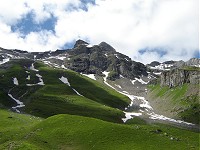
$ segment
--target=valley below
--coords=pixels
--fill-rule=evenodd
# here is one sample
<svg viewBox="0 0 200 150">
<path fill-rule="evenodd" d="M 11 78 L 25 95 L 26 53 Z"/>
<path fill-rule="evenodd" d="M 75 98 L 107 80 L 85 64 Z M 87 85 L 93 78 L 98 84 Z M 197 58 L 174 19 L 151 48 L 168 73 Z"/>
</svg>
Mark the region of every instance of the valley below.
<svg viewBox="0 0 200 150">
<path fill-rule="evenodd" d="M 131 100 L 131 102 L 128 107 L 126 107 L 124 112 L 126 117 L 127 118 L 122 118 L 123 122 L 125 123 L 130 119 L 135 118 L 133 117 L 138 117 L 145 120 L 146 121 L 151 124 L 152 123 L 159 123 L 168 124 L 192 130 L 199 131 L 200 128 L 199 125 L 183 121 L 179 119 L 176 119 L 168 117 L 163 115 L 165 112 L 161 110 L 158 111 L 153 108 L 156 107 L 157 107 L 155 102 L 152 106 L 153 101 L 151 101 L 147 98 L 149 98 L 150 89 L 148 89 L 147 83 L 150 81 L 143 81 L 141 78 L 141 81 L 137 83 L 136 84 L 136 88 L 135 86 L 126 91 L 120 87 L 119 89 L 119 85 L 113 84 L 113 86 L 111 85 L 112 83 L 112 81 L 110 85 L 106 80 L 104 82 L 109 86 L 117 91 L 122 94 L 130 98 Z M 121 81 L 117 81 L 121 83 L 126 82 L 122 77 Z M 170 117 L 170 114 L 166 114 L 169 115 Z"/>
</svg>

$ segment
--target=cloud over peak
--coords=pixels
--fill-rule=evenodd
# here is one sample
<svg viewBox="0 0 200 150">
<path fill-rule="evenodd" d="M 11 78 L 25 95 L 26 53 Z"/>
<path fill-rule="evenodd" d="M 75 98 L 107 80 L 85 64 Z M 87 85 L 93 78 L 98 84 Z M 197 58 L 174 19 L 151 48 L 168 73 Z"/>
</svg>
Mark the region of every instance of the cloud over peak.
<svg viewBox="0 0 200 150">
<path fill-rule="evenodd" d="M 35 51 L 43 51 L 60 49 L 80 38 L 89 42 L 92 44 L 97 44 L 103 41 L 105 41 L 114 47 L 116 50 L 129 56 L 135 60 L 147 63 L 154 60 L 158 60 L 162 61 L 174 59 L 177 60 L 183 59 L 184 60 L 191 58 L 199 51 L 199 40 L 198 36 L 199 32 L 199 23 L 198 0 L 125 0 L 127 1 L 119 0 L 64 0 L 60 1 L 52 0 L 50 1 L 46 0 L 34 1 L 22 0 L 20 1 L 16 0 L 10 1 L 2 0 L 4 1 L 0 7 L 0 38 L 2 39 L 0 42 L 0 47 L 10 48 L 14 48 Z"/>
</svg>

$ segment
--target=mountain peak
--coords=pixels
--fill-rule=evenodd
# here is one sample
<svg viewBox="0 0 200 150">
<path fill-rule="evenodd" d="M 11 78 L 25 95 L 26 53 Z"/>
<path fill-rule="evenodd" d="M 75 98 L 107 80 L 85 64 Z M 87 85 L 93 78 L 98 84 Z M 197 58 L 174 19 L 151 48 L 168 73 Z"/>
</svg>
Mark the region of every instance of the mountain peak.
<svg viewBox="0 0 200 150">
<path fill-rule="evenodd" d="M 88 45 L 88 43 L 80 39 L 78 40 L 77 40 L 74 46 L 74 48 L 75 48 L 81 45 Z"/>
<path fill-rule="evenodd" d="M 105 42 L 101 42 L 99 45 L 99 47 L 100 47 L 105 51 L 111 51 L 116 52 L 116 50 L 110 45 Z"/>
</svg>

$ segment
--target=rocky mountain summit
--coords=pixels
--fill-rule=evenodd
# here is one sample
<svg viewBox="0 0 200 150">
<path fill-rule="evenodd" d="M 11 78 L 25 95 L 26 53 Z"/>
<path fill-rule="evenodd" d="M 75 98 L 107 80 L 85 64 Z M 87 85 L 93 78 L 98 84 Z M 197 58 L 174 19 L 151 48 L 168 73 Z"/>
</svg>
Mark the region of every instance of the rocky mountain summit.
<svg viewBox="0 0 200 150">
<path fill-rule="evenodd" d="M 112 100 L 116 100 L 116 97 L 108 100 L 113 103 L 107 105 L 123 110 L 123 114 L 125 114 L 124 122 L 136 115 L 146 119 L 147 115 L 150 120 L 154 119 L 161 120 L 165 120 L 176 123 L 183 123 L 180 121 L 173 120 L 167 117 L 179 119 L 179 118 L 193 122 L 198 123 L 198 119 L 189 120 L 191 113 L 187 116 L 183 115 L 176 117 L 180 113 L 195 110 L 197 117 L 200 112 L 192 107 L 196 108 L 200 107 L 197 102 L 198 97 L 199 69 L 199 59 L 193 58 L 186 62 L 182 61 L 167 61 L 162 63 L 157 61 L 155 61 L 147 65 L 132 60 L 127 56 L 118 52 L 111 46 L 104 41 L 97 45 L 92 45 L 82 40 L 77 40 L 72 49 L 61 50 L 41 52 L 30 52 L 13 49 L 8 50 L 6 49 L 0 48 L 0 66 L 2 81 L 0 86 L 3 92 L 4 97 L 1 101 L 6 104 L 5 99 L 9 101 L 9 99 L 16 100 L 21 97 L 24 100 L 26 107 L 21 110 L 27 109 L 31 100 L 26 93 L 35 94 L 31 91 L 42 89 L 44 90 L 50 88 L 48 91 L 59 93 L 56 89 L 60 86 L 60 81 L 61 81 L 69 86 L 72 85 L 68 90 L 70 90 L 69 95 L 72 93 L 78 95 L 79 100 L 84 97 L 97 100 L 97 102 L 102 95 L 103 105 L 107 102 L 105 97 L 107 92 L 98 92 L 108 88 L 111 93 L 121 94 L 132 101 L 128 106 L 128 101 L 118 105 Z M 177 98 L 181 101 L 188 102 L 188 107 L 182 106 L 181 107 L 179 101 L 176 107 L 171 110 L 172 102 L 170 102 L 174 97 Z M 163 109 L 158 113 L 153 109 L 159 110 L 163 106 L 165 106 L 165 95 L 168 99 L 169 103 L 167 110 Z M 17 90 L 24 92 L 19 95 L 17 91 L 10 92 L 13 83 Z M 43 100 L 51 99 L 48 94 L 40 96 L 38 97 Z M 160 101 L 160 96 L 164 96 L 163 103 L 156 107 Z M 43 111 L 43 109 L 34 108 L 34 112 Z M 97 84 L 95 93 L 92 87 L 93 84 Z M 38 98 L 37 94 L 32 98 L 33 102 Z M 162 114 L 166 111 L 166 117 L 158 114 Z M 117 121 L 122 121 L 120 117 Z M 51 85 L 52 83 L 56 83 L 56 85 Z M 190 84 L 195 84 L 194 86 L 190 86 Z M 196 90 L 187 90 L 192 88 Z M 102 88 L 98 88 L 101 84 Z M 188 99 L 192 97 L 192 101 Z M 121 102 L 118 98 L 117 102 Z M 23 105 L 19 105 L 20 109 Z M 175 88 L 180 85 L 180 88 Z M 51 105 L 51 102 L 46 102 Z M 27 88 L 31 90 L 26 91 Z M 68 76 L 69 80 L 65 77 Z M 152 102 L 156 99 L 155 103 Z M 175 114 L 174 112 L 180 112 Z M 179 95 L 182 99 L 180 100 Z M 7 74 L 6 76 L 4 70 Z M 18 83 L 14 81 L 19 81 Z"/>
<path fill-rule="evenodd" d="M 72 49 L 51 51 L 41 52 L 30 52 L 19 50 L 14 49 L 8 50 L 0 47 L 0 64 L 6 63 L 11 59 L 26 59 L 39 60 L 50 66 L 55 67 L 67 68 L 80 73 L 87 74 L 95 74 L 100 76 L 104 76 L 104 71 L 109 72 L 107 78 L 113 81 L 122 77 L 124 77 L 133 80 L 137 78 L 145 77 L 149 79 L 151 75 L 155 77 L 159 76 L 163 72 L 161 77 L 162 81 L 161 85 L 179 85 L 178 81 L 179 79 L 174 77 L 174 71 L 181 78 L 184 76 L 190 76 L 190 81 L 187 78 L 181 79 L 180 83 L 183 81 L 187 82 L 192 82 L 190 83 L 196 82 L 196 78 L 198 78 L 198 75 L 187 75 L 192 72 L 186 70 L 172 71 L 170 73 L 164 71 L 169 71 L 174 69 L 183 68 L 188 66 L 193 67 L 199 67 L 200 59 L 196 58 L 193 58 L 186 62 L 182 61 L 168 61 L 161 63 L 157 61 L 154 61 L 149 64 L 145 65 L 139 62 L 134 61 L 127 56 L 118 52 L 111 46 L 105 42 L 102 42 L 98 45 L 92 45 L 82 40 L 77 40 Z M 173 81 L 172 78 L 176 79 L 176 81 Z M 195 74 L 194 72 L 191 74 Z"/>
<path fill-rule="evenodd" d="M 30 53 L 25 51 L 15 50 L 8 50 L 1 48 L 0 51 L 1 56 L 0 58 L 0 62 L 4 62 L 10 59 L 17 59 L 22 58 L 40 60 L 49 65 L 56 67 L 61 66 L 75 71 L 80 73 L 91 74 L 97 74 L 103 77 L 103 71 L 109 71 L 108 79 L 113 80 L 117 79 L 121 76 L 131 79 L 139 78 L 141 76 L 147 76 L 146 67 L 145 65 L 139 62 L 132 61 L 129 57 L 116 51 L 114 48 L 105 42 L 102 42 L 98 45 L 89 45 L 86 41 L 79 40 L 75 42 L 74 48 L 66 50 L 59 50 L 52 52 L 53 51 L 43 52 L 36 52 Z"/>
<path fill-rule="evenodd" d="M 197 67 L 198 69 L 200 63 L 200 59 L 196 58 L 193 58 L 186 62 L 182 61 L 170 61 L 162 62 L 154 61 L 149 64 L 145 65 L 139 62 L 134 61 L 127 56 L 118 52 L 111 46 L 105 42 L 101 42 L 100 44 L 96 45 L 92 45 L 82 40 L 77 40 L 72 49 L 51 51 L 41 52 L 29 52 L 20 50 L 12 49 L 8 50 L 0 47 L 0 64 L 3 64 L 7 62 L 12 59 L 26 59 L 39 60 L 52 67 L 70 69 L 79 73 L 87 74 L 91 74 L 103 77 L 105 76 L 105 72 L 108 72 L 107 79 L 114 81 L 118 79 L 125 78 L 137 83 L 146 84 L 150 81 L 150 83 L 158 83 L 153 81 L 161 75 L 161 86 L 176 86 L 180 85 L 184 83 L 199 83 L 199 74 L 198 70 L 191 71 L 191 68 Z M 188 66 L 190 69 L 187 69 Z"/>
<path fill-rule="evenodd" d="M 77 72 L 80 72 L 88 74 L 95 74 L 102 75 L 103 70 L 104 71 L 108 71 L 110 72 L 108 77 L 110 80 L 114 80 L 120 77 L 120 75 L 121 75 L 128 78 L 133 79 L 142 75 L 143 75 L 147 76 L 146 67 L 146 66 L 141 63 L 133 61 L 129 58 L 129 57 L 117 52 L 116 51 L 113 47 L 108 44 L 104 42 L 102 42 L 98 45 L 96 45 L 92 46 L 85 42 L 80 40 L 78 40 L 75 44 L 74 48 L 68 51 L 69 56 L 68 59 L 64 59 L 64 65 L 68 68 Z"/>
</svg>

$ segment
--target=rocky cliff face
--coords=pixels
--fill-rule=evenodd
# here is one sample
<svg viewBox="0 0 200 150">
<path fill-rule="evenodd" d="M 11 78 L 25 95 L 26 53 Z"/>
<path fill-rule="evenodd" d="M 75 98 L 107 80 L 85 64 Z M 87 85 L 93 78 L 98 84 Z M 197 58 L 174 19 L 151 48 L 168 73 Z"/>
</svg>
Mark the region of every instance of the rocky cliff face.
<svg viewBox="0 0 200 150">
<path fill-rule="evenodd" d="M 147 76 L 146 67 L 144 64 L 137 62 L 133 61 L 127 56 L 117 52 L 116 51 L 113 47 L 108 44 L 104 42 L 102 42 L 98 45 L 96 45 L 92 46 L 85 42 L 80 40 L 78 40 L 75 44 L 74 48 L 68 51 L 69 57 L 69 58 L 64 60 L 64 65 L 68 68 L 77 72 L 80 72 L 88 74 L 95 74 L 102 75 L 102 71 L 106 71 L 110 72 L 108 79 L 113 80 L 114 80 L 120 77 L 120 75 L 126 77 L 130 79 L 133 79 L 142 75 Z"/>
<path fill-rule="evenodd" d="M 0 48 L 0 64 L 13 59 L 30 59 L 39 60 L 50 66 L 57 67 L 62 67 L 70 69 L 80 73 L 91 74 L 97 74 L 103 77 L 103 72 L 105 71 L 109 72 L 108 79 L 115 80 L 121 77 L 125 77 L 131 79 L 139 78 L 142 76 L 147 76 L 147 70 L 145 65 L 141 63 L 133 61 L 129 57 L 118 52 L 111 46 L 105 42 L 102 42 L 98 45 L 92 45 L 82 40 L 77 40 L 73 48 L 73 49 L 42 52 L 30 52 L 18 50 L 9 50 Z"/>
<path fill-rule="evenodd" d="M 183 85 L 184 83 L 199 84 L 200 82 L 200 71 L 198 69 L 194 70 L 184 69 L 173 69 L 173 70 L 162 72 L 161 77 L 161 86 L 166 86 L 173 87 Z"/>
</svg>

